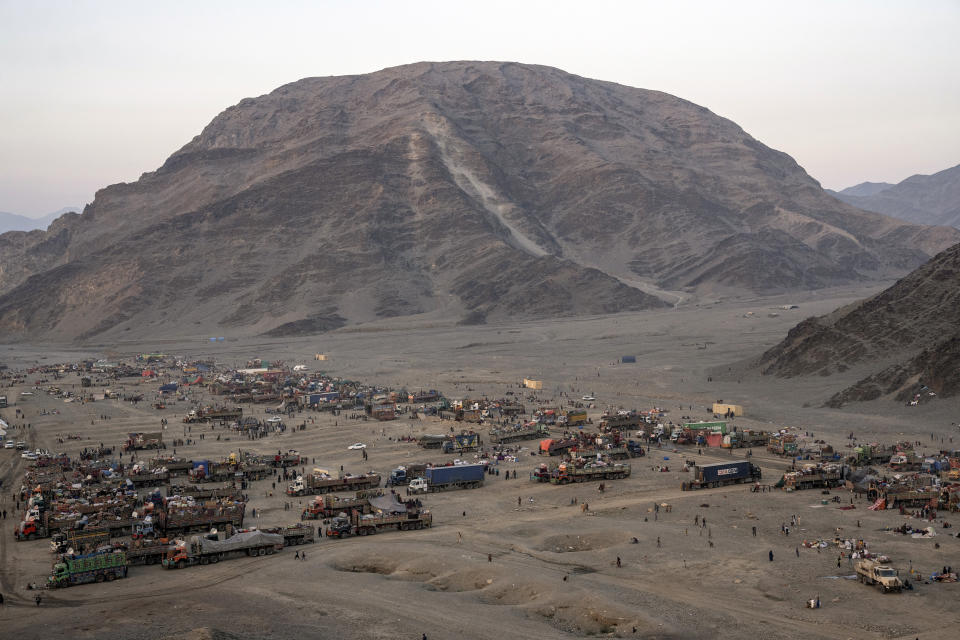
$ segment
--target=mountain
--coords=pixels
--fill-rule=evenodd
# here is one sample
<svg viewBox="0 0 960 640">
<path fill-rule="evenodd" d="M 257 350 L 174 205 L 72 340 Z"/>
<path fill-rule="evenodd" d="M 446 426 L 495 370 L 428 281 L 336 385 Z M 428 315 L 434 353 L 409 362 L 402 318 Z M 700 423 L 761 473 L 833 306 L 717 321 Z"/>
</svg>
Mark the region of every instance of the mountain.
<svg viewBox="0 0 960 640">
<path fill-rule="evenodd" d="M 732 122 L 694 104 L 663 93 L 582 78 L 549 67 L 497 62 L 417 63 L 365 75 L 304 79 L 228 108 L 159 168 L 134 182 L 102 188 L 80 216 L 64 216 L 44 232 L 0 235 L 0 332 L 29 339 L 77 339 L 233 332 L 292 335 L 393 316 L 431 313 L 463 322 L 639 310 L 670 305 L 687 292 L 772 292 L 814 288 L 903 274 L 960 238 L 960 232 L 913 225 L 851 207 L 830 196 L 787 155 L 762 145 Z"/>
<path fill-rule="evenodd" d="M 895 185 L 884 183 L 865 183 L 834 193 L 835 197 L 861 209 L 880 213 L 911 222 L 922 224 L 950 226 L 960 229 L 960 165 L 931 175 L 915 175 Z"/>
<path fill-rule="evenodd" d="M 46 215 L 40 218 L 33 218 L 5 212 L 0 212 L 0 234 L 10 231 L 31 231 L 37 229 L 45 230 L 53 220 L 68 212 L 76 212 L 81 209 L 78 207 L 68 207 Z"/>
<path fill-rule="evenodd" d="M 763 355 L 760 364 L 764 374 L 786 377 L 805 375 L 830 375 L 856 366 L 867 370 L 867 375 L 855 384 L 834 395 L 827 404 L 837 406 L 853 401 L 869 400 L 890 395 L 901 402 L 929 389 L 945 398 L 960 394 L 960 243 L 946 250 L 884 291 L 866 300 L 822 317 L 806 319 L 790 331 L 786 339 Z"/>
<path fill-rule="evenodd" d="M 845 196 L 862 197 L 872 196 L 885 190 L 890 187 L 895 186 L 891 183 L 884 183 L 864 182 L 857 185 L 844 189 L 839 193 Z"/>
</svg>

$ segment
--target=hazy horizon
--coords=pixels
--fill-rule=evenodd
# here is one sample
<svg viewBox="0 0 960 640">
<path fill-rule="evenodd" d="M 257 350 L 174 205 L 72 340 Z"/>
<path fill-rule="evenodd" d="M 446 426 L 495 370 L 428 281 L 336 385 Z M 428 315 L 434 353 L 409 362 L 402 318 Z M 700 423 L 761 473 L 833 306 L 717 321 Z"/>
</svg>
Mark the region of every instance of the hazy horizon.
<svg viewBox="0 0 960 640">
<path fill-rule="evenodd" d="M 789 154 L 825 187 L 839 190 L 866 181 L 895 183 L 917 173 L 935 173 L 960 163 L 960 83 L 951 80 L 958 51 L 955 34 L 960 32 L 960 3 L 945 0 L 917 5 L 894 2 L 811 2 L 783 7 L 761 2 L 723 3 L 568 3 L 398 4 L 377 2 L 358 7 L 336 3 L 282 3 L 268 8 L 255 3 L 168 3 L 150 7 L 116 2 L 55 2 L 37 6 L 0 1 L 0 78 L 5 91 L 0 110 L 5 125 L 0 134 L 0 210 L 36 218 L 67 206 L 82 206 L 92 200 L 96 190 L 113 183 L 135 181 L 142 173 L 154 170 L 227 107 L 303 77 L 365 73 L 422 60 L 506 60 L 547 65 L 587 77 L 671 93 L 731 119 L 764 144 Z"/>
</svg>

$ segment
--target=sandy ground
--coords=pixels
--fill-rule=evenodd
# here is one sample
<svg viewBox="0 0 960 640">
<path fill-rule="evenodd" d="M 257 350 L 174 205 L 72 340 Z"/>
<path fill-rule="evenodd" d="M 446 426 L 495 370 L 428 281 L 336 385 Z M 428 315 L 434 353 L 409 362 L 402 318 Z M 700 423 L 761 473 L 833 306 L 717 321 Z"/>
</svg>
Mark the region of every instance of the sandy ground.
<svg viewBox="0 0 960 640">
<path fill-rule="evenodd" d="M 491 477 L 482 489 L 428 495 L 422 500 L 435 513 L 433 529 L 319 543 L 307 548 L 307 561 L 295 560 L 292 552 L 170 572 L 158 567 L 133 567 L 127 580 L 46 593 L 40 608 L 24 586 L 48 574 L 52 558 L 47 541 L 14 542 L 9 487 L 23 475 L 17 453 L 0 450 L 1 508 L 9 509 L 0 538 L 0 588 L 5 598 L 0 624 L 11 637 L 130 638 L 185 637 L 454 638 L 551 638 L 588 635 L 659 638 L 877 638 L 939 638 L 957 631 L 960 585 L 923 584 L 901 595 L 884 595 L 851 579 L 853 567 L 832 548 L 816 551 L 798 546 L 803 539 L 832 538 L 837 527 L 890 556 L 903 575 L 912 567 L 927 575 L 944 565 L 960 566 L 960 539 L 942 534 L 933 539 L 913 539 L 882 531 L 905 521 L 897 512 L 869 512 L 861 501 L 849 512 L 822 503 L 820 491 L 754 494 L 743 486 L 683 493 L 681 473 L 652 471 L 665 455 L 675 470 L 686 455 L 706 463 L 744 456 L 743 451 L 696 456 L 696 450 L 662 451 L 632 461 L 633 477 L 610 483 L 602 495 L 594 484 L 559 487 L 528 482 L 528 472 L 542 459 L 531 457 L 527 440 L 518 463 L 501 463 L 501 469 L 518 470 L 518 480 Z M 938 448 L 956 437 L 960 403 L 942 400 L 911 409 L 883 401 L 839 410 L 818 408 L 828 396 L 856 377 L 786 381 L 768 380 L 735 363 L 762 352 L 805 316 L 826 312 L 866 292 L 846 289 L 804 299 L 741 300 L 651 313 L 460 328 L 441 322 L 394 321 L 307 339 L 107 345 L 82 349 L 18 346 L 0 347 L 0 360 L 14 368 L 37 362 L 75 360 L 81 355 L 128 354 L 157 349 L 185 356 L 211 356 L 231 367 L 254 357 L 302 363 L 337 375 L 411 389 L 438 388 L 450 398 L 515 391 L 522 376 L 544 379 L 543 403 L 552 403 L 560 391 L 597 396 L 596 416 L 608 405 L 641 408 L 660 405 L 679 415 L 707 418 L 706 405 L 718 399 L 743 404 L 749 416 L 736 422 L 743 427 L 799 426 L 841 447 L 848 432 L 889 442 L 904 436 Z M 265 453 L 292 449 L 317 460 L 315 466 L 387 473 L 398 464 L 452 459 L 396 438 L 449 428 L 425 419 L 375 423 L 307 413 L 308 429 L 256 441 L 216 439 L 217 430 L 177 453 L 193 458 L 218 457 L 241 448 Z M 184 403 L 162 411 L 113 400 L 77 406 L 40 394 L 17 401 L 28 416 L 30 444 L 73 453 L 93 442 L 119 443 L 128 431 L 155 430 L 164 416 L 170 420 L 167 439 L 183 435 Z M 254 483 L 250 506 L 262 514 L 248 523 L 266 526 L 294 523 L 304 500 L 270 495 L 271 479 Z M 754 451 L 767 479 L 773 483 L 788 462 Z M 357 440 L 368 444 L 368 462 L 346 447 Z M 56 435 L 78 432 L 90 439 L 56 444 Z M 794 514 L 801 524 L 785 537 L 779 529 Z M 819 594 L 821 610 L 804 609 L 804 601 Z M 621 355 L 637 355 L 637 365 L 617 365 Z M 787 302 L 800 302 L 798 311 L 771 309 Z M 652 512 L 656 503 L 670 503 L 671 511 Z M 328 362 L 314 362 L 313 353 L 329 354 Z M 705 529 L 694 525 L 697 515 L 708 519 Z M 60 415 L 37 415 L 43 409 L 59 409 Z M 586 514 L 570 501 L 589 502 Z M 14 423 L 12 407 L 1 414 Z"/>
</svg>

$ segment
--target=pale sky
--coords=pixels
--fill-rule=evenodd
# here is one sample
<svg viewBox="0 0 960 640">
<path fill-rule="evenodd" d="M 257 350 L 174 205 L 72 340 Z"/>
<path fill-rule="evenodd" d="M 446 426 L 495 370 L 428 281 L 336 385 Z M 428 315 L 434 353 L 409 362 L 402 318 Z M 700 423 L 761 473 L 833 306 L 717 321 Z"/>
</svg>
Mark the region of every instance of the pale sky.
<svg viewBox="0 0 960 640">
<path fill-rule="evenodd" d="M 654 1 L 612 2 L 448 1 L 432 2 L 181 2 L 0 0 L 0 210 L 34 216 L 92 201 L 95 190 L 113 183 L 135 181 L 142 172 L 154 170 L 226 107 L 304 77 L 363 73 L 422 60 L 502 60 L 550 65 L 582 76 L 664 91 L 692 101 L 734 121 L 763 143 L 789 154 L 826 187 L 840 189 L 866 180 L 897 182 L 915 173 L 932 173 L 960 163 L 960 0 L 754 2 L 730 0 L 707 2 Z"/>
</svg>

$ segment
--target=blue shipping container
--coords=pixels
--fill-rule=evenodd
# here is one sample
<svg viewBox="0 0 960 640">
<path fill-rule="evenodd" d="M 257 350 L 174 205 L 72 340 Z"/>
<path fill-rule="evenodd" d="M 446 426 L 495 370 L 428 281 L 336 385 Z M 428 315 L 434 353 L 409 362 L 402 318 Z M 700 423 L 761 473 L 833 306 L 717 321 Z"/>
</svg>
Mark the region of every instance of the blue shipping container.
<svg viewBox="0 0 960 640">
<path fill-rule="evenodd" d="M 479 464 L 471 465 L 457 465 L 445 467 L 435 467 L 426 469 L 425 476 L 429 483 L 433 485 L 454 483 L 455 482 L 475 482 L 484 480 L 485 469 L 485 465 Z"/>
</svg>

